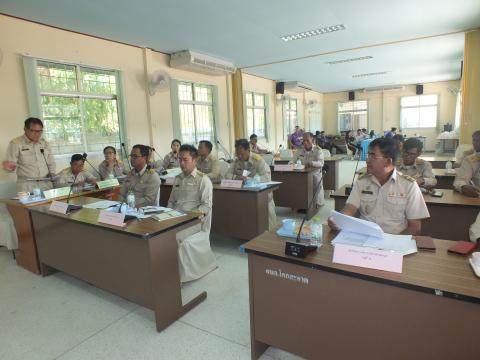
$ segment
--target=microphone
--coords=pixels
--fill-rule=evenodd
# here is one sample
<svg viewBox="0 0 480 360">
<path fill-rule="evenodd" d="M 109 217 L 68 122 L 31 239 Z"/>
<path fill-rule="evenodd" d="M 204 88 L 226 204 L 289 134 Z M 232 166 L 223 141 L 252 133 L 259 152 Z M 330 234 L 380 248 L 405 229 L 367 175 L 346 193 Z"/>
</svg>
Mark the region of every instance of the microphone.
<svg viewBox="0 0 480 360">
<path fill-rule="evenodd" d="M 100 180 L 102 180 L 102 176 L 96 168 L 94 167 L 93 166 L 87 159 L 87 153 L 83 153 L 83 160 L 89 164 L 92 168 L 98 175 Z"/>
<path fill-rule="evenodd" d="M 223 146 L 219 140 L 217 140 L 217 143 L 225 153 L 227 156 L 228 154 L 229 159 L 224 159 L 227 163 L 231 163 L 233 160 L 230 154 L 227 149 Z"/>
<path fill-rule="evenodd" d="M 305 244 L 300 243 L 300 238 L 302 229 L 304 224 L 308 217 L 309 212 L 317 196 L 317 195 L 323 184 L 323 179 L 328 169 L 327 167 L 322 167 L 322 177 L 318 185 L 315 190 L 313 197 L 310 202 L 307 209 L 304 217 L 303 218 L 297 234 L 296 241 L 294 242 L 287 241 L 285 245 L 285 254 L 288 255 L 301 258 L 305 258 L 308 254 L 319 247 L 315 245 Z"/>
<path fill-rule="evenodd" d="M 47 166 L 48 174 L 49 177 L 51 182 L 52 182 L 52 187 L 54 183 L 54 181 L 52 175 L 49 168 L 48 163 L 45 156 L 43 147 L 41 150 L 40 148 L 40 151 L 44 159 L 46 166 Z"/>
<path fill-rule="evenodd" d="M 346 195 L 350 195 L 351 191 L 353 187 L 355 176 L 356 175 L 358 166 L 361 156 L 362 149 L 360 147 L 359 152 L 359 157 L 358 157 L 354 173 L 352 181 L 351 186 L 346 186 L 345 189 L 345 193 Z"/>
<path fill-rule="evenodd" d="M 67 214 L 71 212 L 72 211 L 81 209 L 82 207 L 81 205 L 77 205 L 69 204 L 70 197 L 78 175 L 80 173 L 77 173 L 74 178 L 74 180 L 70 187 L 69 193 L 67 199 Z"/>
<path fill-rule="evenodd" d="M 130 162 L 128 158 L 125 146 L 125 143 L 122 142 L 121 145 L 122 151 L 123 149 L 124 156 L 129 167 L 130 172 L 132 169 Z"/>
</svg>

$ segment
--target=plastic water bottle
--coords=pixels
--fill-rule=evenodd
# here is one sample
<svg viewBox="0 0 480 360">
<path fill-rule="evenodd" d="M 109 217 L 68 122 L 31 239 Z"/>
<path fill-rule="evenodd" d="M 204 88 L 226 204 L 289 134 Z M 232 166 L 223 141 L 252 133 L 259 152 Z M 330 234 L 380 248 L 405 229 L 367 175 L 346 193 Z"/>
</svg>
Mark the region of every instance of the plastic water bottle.
<svg viewBox="0 0 480 360">
<path fill-rule="evenodd" d="M 322 227 L 321 223 L 320 218 L 319 216 L 314 216 L 312 220 L 311 227 L 311 242 L 310 240 L 311 245 L 314 245 L 320 247 L 322 244 Z"/>
<path fill-rule="evenodd" d="M 115 177 L 113 173 L 109 173 L 108 175 L 108 179 L 114 179 Z"/>
<path fill-rule="evenodd" d="M 453 167 L 453 165 L 451 161 L 447 161 L 445 165 L 445 168 L 447 172 L 451 171 Z"/>
<path fill-rule="evenodd" d="M 128 207 L 129 210 L 134 210 L 136 208 L 135 203 L 135 196 L 133 192 L 131 191 L 129 192 L 128 192 L 126 200 Z"/>
</svg>

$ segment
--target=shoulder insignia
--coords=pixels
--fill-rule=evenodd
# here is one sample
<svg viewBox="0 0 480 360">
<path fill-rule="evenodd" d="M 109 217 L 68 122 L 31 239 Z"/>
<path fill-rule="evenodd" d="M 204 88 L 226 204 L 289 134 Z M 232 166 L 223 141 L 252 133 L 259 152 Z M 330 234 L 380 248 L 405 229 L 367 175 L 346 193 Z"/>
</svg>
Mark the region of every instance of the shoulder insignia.
<svg viewBox="0 0 480 360">
<path fill-rule="evenodd" d="M 475 152 L 473 148 L 472 148 L 468 150 L 463 152 L 463 155 L 464 157 L 474 154 Z"/>
<path fill-rule="evenodd" d="M 476 153 L 472 154 L 466 157 L 466 158 L 469 162 L 473 164 L 479 161 L 480 161 L 480 155 L 479 157 Z"/>
<path fill-rule="evenodd" d="M 200 176 L 204 176 L 205 174 L 202 172 L 197 170 L 197 174 Z"/>
<path fill-rule="evenodd" d="M 119 165 L 123 165 L 123 161 L 121 160 L 117 160 L 117 164 Z"/>
<path fill-rule="evenodd" d="M 63 170 L 62 169 L 62 174 L 65 175 L 69 175 L 69 169 L 67 168 Z"/>
<path fill-rule="evenodd" d="M 156 171 L 153 169 L 149 169 L 148 172 L 150 174 L 154 174 Z"/>
<path fill-rule="evenodd" d="M 370 174 L 366 172 L 362 173 L 358 176 L 357 180 L 358 179 L 359 180 L 367 177 L 371 175 L 372 174 Z"/>
<path fill-rule="evenodd" d="M 418 158 L 416 160 L 416 165 L 421 165 L 425 164 L 425 160 Z"/>
<path fill-rule="evenodd" d="M 398 158 L 395 164 L 396 167 L 400 167 L 402 165 L 402 161 L 399 157 L 399 160 Z"/>
<path fill-rule="evenodd" d="M 12 143 L 16 144 L 20 144 L 22 139 L 22 136 L 12 139 Z"/>
<path fill-rule="evenodd" d="M 259 155 L 255 153 L 253 153 L 252 156 L 253 159 L 259 161 L 262 157 Z"/>
<path fill-rule="evenodd" d="M 407 180 L 411 182 L 415 182 L 416 181 L 415 178 L 414 178 L 410 176 L 399 172 L 400 175 Z"/>
</svg>

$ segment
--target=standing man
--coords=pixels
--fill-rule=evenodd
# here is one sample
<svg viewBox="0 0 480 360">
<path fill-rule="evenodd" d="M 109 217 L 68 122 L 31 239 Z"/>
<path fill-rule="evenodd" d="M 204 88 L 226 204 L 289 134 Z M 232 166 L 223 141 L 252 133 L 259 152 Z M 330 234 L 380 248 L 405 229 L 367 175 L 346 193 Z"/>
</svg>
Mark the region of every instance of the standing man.
<svg viewBox="0 0 480 360">
<path fill-rule="evenodd" d="M 119 201 L 126 201 L 128 193 L 133 193 L 135 196 L 135 205 L 137 208 L 147 206 L 157 206 L 159 199 L 159 191 L 161 182 L 159 176 L 154 170 L 147 166 L 147 162 L 149 155 L 150 147 L 145 145 L 134 145 L 130 154 L 130 161 L 133 168 L 125 180 L 122 184 L 120 191 Z"/>
<path fill-rule="evenodd" d="M 27 180 L 30 179 L 41 179 L 50 177 L 55 174 L 56 166 L 51 150 L 46 141 L 42 139 L 43 129 L 43 124 L 40 119 L 31 117 L 25 120 L 24 125 L 24 134 L 10 141 L 6 154 L 6 158 L 2 165 L 7 172 L 12 172 L 16 171 L 17 177 L 17 191 L 31 191 L 36 188 L 43 190 L 47 190 L 53 188 L 53 181 L 35 180 Z"/>
<path fill-rule="evenodd" d="M 317 209 L 324 204 L 324 196 L 323 185 L 321 184 L 322 174 L 322 170 L 324 163 L 324 157 L 322 149 L 313 143 L 314 137 L 312 133 L 306 132 L 303 136 L 303 148 L 299 149 L 294 155 L 292 162 L 296 163 L 299 159 L 306 168 L 314 168 L 315 170 L 313 173 L 313 180 L 314 192 L 317 191 L 316 199 L 315 197 L 314 202 Z M 320 185 L 320 189 L 316 190 Z"/>
<path fill-rule="evenodd" d="M 197 170 L 196 166 L 197 154 L 197 149 L 191 145 L 182 145 L 179 150 L 179 155 L 180 167 L 183 172 L 176 176 L 168 203 L 168 207 L 182 211 L 197 211 L 204 214 L 201 223 L 181 231 L 176 234 L 178 245 L 178 253 L 181 282 L 191 281 L 202 277 L 216 268 L 215 257 L 210 247 L 209 235 L 210 235 L 213 190 L 212 184 L 208 176 Z"/>
<path fill-rule="evenodd" d="M 252 178 L 258 175 L 261 182 L 271 182 L 271 173 L 270 168 L 261 156 L 250 152 L 249 142 L 245 139 L 240 139 L 235 142 L 235 148 L 237 159 L 231 165 L 226 177 L 228 179 L 234 179 L 246 181 L 247 179 Z M 270 191 L 268 195 L 268 207 L 269 229 L 270 231 L 277 223 L 276 218 L 275 205 L 273 199 L 273 195 Z"/>
<path fill-rule="evenodd" d="M 362 219 L 377 223 L 385 233 L 398 234 L 419 235 L 421 231 L 421 220 L 430 216 L 420 189 L 414 179 L 407 175 L 398 174 L 394 165 L 398 156 L 398 148 L 392 139 L 380 138 L 370 142 L 367 160 L 367 173 L 362 175 L 357 179 L 341 213 L 351 216 L 358 216 Z M 339 230 L 338 226 L 329 217 L 328 224 L 334 230 Z"/>
<path fill-rule="evenodd" d="M 414 178 L 420 187 L 433 188 L 437 183 L 436 177 L 433 173 L 431 164 L 427 161 L 419 158 L 422 153 L 423 145 L 421 141 L 417 138 L 409 138 L 404 142 L 402 153 L 402 158 L 397 162 L 396 169 L 403 174 Z"/>
<path fill-rule="evenodd" d="M 171 152 L 167 154 L 164 158 L 163 164 L 163 168 L 166 169 L 178 168 L 179 166 L 179 151 L 181 144 L 180 140 L 176 139 L 174 139 L 171 143 Z"/>
<path fill-rule="evenodd" d="M 56 187 L 74 186 L 78 189 L 83 187 L 85 183 L 96 184 L 96 179 L 93 175 L 86 171 L 84 169 L 85 158 L 80 154 L 75 154 L 71 156 L 70 167 L 63 169 L 56 177 L 55 183 Z"/>
<path fill-rule="evenodd" d="M 302 146 L 303 137 L 303 133 L 299 126 L 295 126 L 295 130 L 288 138 L 288 142 L 289 148 L 294 149 L 298 148 Z"/>
<path fill-rule="evenodd" d="M 210 141 L 206 140 L 201 140 L 199 143 L 198 152 L 197 169 L 209 177 L 212 183 L 221 183 L 220 164 L 218 158 L 212 154 L 213 145 Z"/>
<path fill-rule="evenodd" d="M 476 130 L 472 135 L 472 142 L 475 153 L 467 156 L 463 159 L 460 167 L 457 171 L 457 174 L 454 181 L 454 189 L 469 197 L 480 197 L 480 130 Z"/>
<path fill-rule="evenodd" d="M 397 127 L 396 129 L 396 127 L 392 127 L 390 131 L 386 132 L 385 137 L 388 138 L 393 138 L 396 134 Z"/>
</svg>

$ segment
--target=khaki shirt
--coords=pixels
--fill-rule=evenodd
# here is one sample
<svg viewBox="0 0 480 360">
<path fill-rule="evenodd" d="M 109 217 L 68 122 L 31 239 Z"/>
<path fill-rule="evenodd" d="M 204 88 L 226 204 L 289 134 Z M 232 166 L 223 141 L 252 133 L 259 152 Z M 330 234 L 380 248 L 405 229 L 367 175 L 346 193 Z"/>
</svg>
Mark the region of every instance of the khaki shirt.
<svg viewBox="0 0 480 360">
<path fill-rule="evenodd" d="M 161 182 L 157 173 L 152 169 L 147 170 L 147 166 L 145 166 L 139 173 L 134 169 L 128 173 L 127 177 L 122 184 L 120 191 L 119 201 L 125 201 L 130 190 L 134 192 L 136 207 L 153 206 L 158 206 L 159 192 Z"/>
<path fill-rule="evenodd" d="M 198 170 L 208 176 L 213 183 L 221 183 L 220 165 L 219 161 L 216 156 L 211 153 L 204 159 L 198 157 L 196 166 Z"/>
<path fill-rule="evenodd" d="M 226 176 L 227 179 L 242 179 L 244 169 L 250 173 L 246 177 L 252 178 L 258 174 L 261 182 L 271 182 L 271 173 L 270 168 L 261 156 L 257 154 L 251 153 L 247 162 L 236 159 L 230 166 Z"/>
<path fill-rule="evenodd" d="M 101 176 L 101 180 L 103 180 L 108 179 L 110 174 L 112 174 L 115 178 L 124 175 L 128 174 L 128 171 L 126 170 L 123 162 L 119 160 L 115 160 L 114 164 L 110 167 L 108 163 L 104 160 L 103 162 L 99 164 L 98 170 Z"/>
<path fill-rule="evenodd" d="M 270 152 L 266 149 L 258 145 L 258 143 L 255 145 L 254 145 L 251 143 L 249 143 L 251 153 L 252 152 L 258 154 L 266 154 Z"/>
<path fill-rule="evenodd" d="M 76 178 L 72 172 L 71 167 L 69 167 L 62 170 L 55 178 L 55 186 L 58 187 L 69 186 L 73 185 L 75 179 L 75 184 L 94 183 L 96 182 L 96 178 L 93 175 L 86 171 L 82 171 L 78 174 Z"/>
<path fill-rule="evenodd" d="M 347 200 L 348 203 L 354 206 L 359 210 L 360 218 L 377 223 L 386 233 L 397 234 L 401 233 L 408 225 L 407 220 L 420 219 L 428 218 L 430 216 L 420 189 L 413 178 L 406 175 L 401 174 L 394 170 L 389 180 L 382 187 L 374 176 L 370 174 L 361 175 L 354 184 L 350 195 Z"/>
<path fill-rule="evenodd" d="M 190 175 L 185 175 L 183 172 L 175 177 L 175 178 L 170 197 L 168 203 L 168 207 L 182 211 L 197 211 L 201 212 L 205 215 L 202 221 L 201 231 L 210 232 L 211 222 L 211 217 L 213 193 L 213 186 L 210 178 L 195 168 Z"/>
<path fill-rule="evenodd" d="M 10 141 L 7 150 L 5 160 L 14 162 L 17 166 L 16 173 L 19 180 L 30 178 L 42 178 L 47 177 L 49 173 L 54 174 L 56 170 L 56 164 L 50 148 L 47 142 L 43 139 L 41 139 L 37 142 L 32 142 L 25 134 Z M 41 151 L 43 148 L 44 154 L 42 155 Z"/>
<path fill-rule="evenodd" d="M 468 156 L 462 161 L 460 168 L 457 169 L 457 173 L 455 177 L 454 183 L 454 187 L 456 191 L 461 191 L 461 187 L 465 185 L 471 185 L 471 181 L 475 186 L 480 187 L 480 153 L 476 153 Z"/>
<path fill-rule="evenodd" d="M 480 240 L 480 211 L 476 219 L 476 220 L 471 226 L 469 230 L 470 236 L 470 240 L 475 243 L 476 243 L 479 238 Z"/>
<path fill-rule="evenodd" d="M 400 159 L 396 167 L 397 171 L 401 172 L 402 174 L 407 175 L 415 179 L 422 178 L 424 179 L 424 183 L 422 186 L 430 187 L 434 187 L 437 183 L 437 179 L 433 173 L 431 163 L 422 159 L 417 158 L 414 165 L 404 165 L 402 159 Z"/>
<path fill-rule="evenodd" d="M 294 153 L 293 157 L 292 162 L 295 163 L 299 160 L 301 161 L 302 165 L 308 165 L 314 168 L 319 168 L 315 173 L 321 173 L 321 169 L 324 164 L 324 156 L 323 152 L 321 148 L 317 146 L 313 146 L 312 149 L 307 151 L 304 147 L 300 148 Z"/>
<path fill-rule="evenodd" d="M 163 161 L 163 165 L 164 169 L 170 169 L 175 168 L 180 166 L 179 163 L 179 157 L 178 159 L 179 154 L 174 154 L 173 152 L 169 152 L 165 157 Z"/>
</svg>

